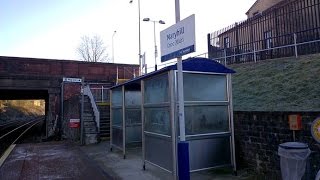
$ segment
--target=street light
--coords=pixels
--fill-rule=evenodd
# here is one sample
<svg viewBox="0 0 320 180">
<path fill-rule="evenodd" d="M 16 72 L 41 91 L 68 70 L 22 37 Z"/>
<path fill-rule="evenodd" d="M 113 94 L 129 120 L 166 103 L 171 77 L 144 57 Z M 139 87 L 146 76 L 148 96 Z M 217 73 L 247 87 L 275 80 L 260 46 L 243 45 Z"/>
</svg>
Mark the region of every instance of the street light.
<svg viewBox="0 0 320 180">
<path fill-rule="evenodd" d="M 165 24 L 166 23 L 162 20 L 156 21 L 152 20 L 149 18 L 144 18 L 143 21 L 149 22 L 153 22 L 154 26 L 154 36 L 155 50 L 155 71 L 157 71 L 157 63 L 156 59 L 158 54 L 157 50 L 156 39 L 155 24 L 157 23 L 161 24 Z"/>
<path fill-rule="evenodd" d="M 114 37 L 116 33 L 116 32 L 115 30 L 112 36 L 112 63 L 114 63 Z"/>
<path fill-rule="evenodd" d="M 140 0 L 138 0 L 138 18 L 139 34 L 139 55 L 138 53 L 139 59 L 139 74 L 137 75 L 141 75 L 141 35 L 140 28 L 141 30 L 140 19 L 141 19 L 140 16 Z M 129 3 L 133 3 L 133 0 L 130 0 Z"/>
</svg>

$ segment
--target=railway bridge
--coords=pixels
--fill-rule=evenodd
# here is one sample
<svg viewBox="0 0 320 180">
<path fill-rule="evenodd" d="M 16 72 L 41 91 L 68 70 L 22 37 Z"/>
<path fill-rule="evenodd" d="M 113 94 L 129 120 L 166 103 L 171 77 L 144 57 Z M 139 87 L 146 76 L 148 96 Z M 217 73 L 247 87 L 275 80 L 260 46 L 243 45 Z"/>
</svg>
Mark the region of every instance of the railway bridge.
<svg viewBox="0 0 320 180">
<path fill-rule="evenodd" d="M 98 63 L 69 60 L 46 59 L 34 58 L 0 56 L 0 100 L 7 100 L 40 99 L 45 100 L 45 108 L 46 138 L 47 138 L 53 135 L 57 128 L 63 129 L 64 123 L 62 118 L 70 118 L 68 110 L 72 112 L 73 108 L 65 109 L 63 107 L 64 102 L 80 94 L 80 84 L 69 82 L 68 84 L 63 81 L 64 78 L 79 79 L 83 79 L 85 84 L 89 84 L 97 88 L 104 86 L 104 88 L 108 88 L 116 83 L 118 79 L 131 79 L 138 73 L 139 65 L 128 64 Z"/>
</svg>

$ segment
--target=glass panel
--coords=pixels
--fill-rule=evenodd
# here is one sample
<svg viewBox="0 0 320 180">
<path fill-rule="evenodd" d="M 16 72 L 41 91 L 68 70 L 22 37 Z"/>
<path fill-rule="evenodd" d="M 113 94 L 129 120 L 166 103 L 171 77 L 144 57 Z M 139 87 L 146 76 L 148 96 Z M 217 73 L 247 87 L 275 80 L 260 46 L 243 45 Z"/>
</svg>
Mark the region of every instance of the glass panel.
<svg viewBox="0 0 320 180">
<path fill-rule="evenodd" d="M 117 88 L 112 91 L 112 106 L 122 106 L 122 88 L 120 87 L 121 88 Z"/>
<path fill-rule="evenodd" d="M 145 81 L 145 90 L 144 99 L 145 103 L 155 103 L 168 102 L 168 76 L 167 74 L 163 74 L 165 75 L 156 76 L 151 79 Z"/>
<path fill-rule="evenodd" d="M 228 110 L 228 106 L 189 106 L 185 108 L 186 133 L 188 135 L 203 134 L 208 133 L 227 132 L 229 131 Z"/>
<path fill-rule="evenodd" d="M 103 102 L 108 102 L 109 100 L 109 89 L 107 88 L 103 88 L 102 90 L 103 96 L 103 100 L 102 98 Z"/>
<path fill-rule="evenodd" d="M 122 109 L 120 108 L 113 108 L 112 111 L 112 125 L 117 126 L 121 126 L 122 128 Z"/>
<path fill-rule="evenodd" d="M 126 106 L 140 106 L 141 104 L 141 92 L 139 91 L 126 91 L 125 94 L 125 102 Z"/>
<path fill-rule="evenodd" d="M 101 100 L 101 90 L 96 88 L 92 88 L 90 89 L 96 102 L 100 102 Z"/>
<path fill-rule="evenodd" d="M 141 124 L 141 110 L 139 109 L 126 109 L 126 125 L 132 125 Z"/>
<path fill-rule="evenodd" d="M 169 108 L 165 107 L 160 107 L 162 108 L 145 108 L 145 130 L 151 132 L 167 135 L 171 135 L 170 124 L 170 112 Z"/>
<path fill-rule="evenodd" d="M 185 101 L 222 101 L 227 100 L 227 95 L 226 88 L 227 80 L 225 75 L 220 75 L 200 74 L 188 73 L 184 73 L 184 95 Z"/>
</svg>

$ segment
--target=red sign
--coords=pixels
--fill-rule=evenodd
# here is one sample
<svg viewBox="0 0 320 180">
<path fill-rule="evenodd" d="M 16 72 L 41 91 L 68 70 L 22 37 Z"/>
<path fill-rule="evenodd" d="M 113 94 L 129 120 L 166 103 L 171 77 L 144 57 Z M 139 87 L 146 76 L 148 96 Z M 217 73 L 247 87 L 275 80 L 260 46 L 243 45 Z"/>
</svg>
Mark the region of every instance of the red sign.
<svg viewBox="0 0 320 180">
<path fill-rule="evenodd" d="M 80 119 L 70 119 L 69 123 L 69 127 L 72 128 L 79 128 L 80 126 Z"/>
<path fill-rule="evenodd" d="M 302 119 L 301 115 L 297 114 L 295 115 L 289 115 L 289 122 L 290 130 L 301 130 L 302 128 Z"/>
</svg>

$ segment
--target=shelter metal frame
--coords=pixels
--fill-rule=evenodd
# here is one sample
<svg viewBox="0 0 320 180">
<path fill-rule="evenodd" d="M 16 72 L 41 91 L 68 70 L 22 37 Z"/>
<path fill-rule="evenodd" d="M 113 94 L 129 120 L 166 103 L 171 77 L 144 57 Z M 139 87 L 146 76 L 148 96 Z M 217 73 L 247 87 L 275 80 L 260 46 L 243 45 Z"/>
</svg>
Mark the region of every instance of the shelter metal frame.
<svg viewBox="0 0 320 180">
<path fill-rule="evenodd" d="M 110 90 L 110 120 L 111 118 L 110 125 L 110 150 L 112 151 L 114 147 L 123 152 L 123 157 L 125 160 L 127 151 L 126 150 L 128 145 L 134 143 L 141 144 L 141 130 L 138 130 L 139 134 L 134 137 L 136 139 L 130 139 L 130 135 L 135 134 L 136 131 L 142 126 L 141 121 L 141 114 L 139 111 L 141 111 L 139 102 L 135 101 L 138 99 L 130 99 L 129 97 L 133 95 L 136 96 L 140 94 L 141 97 L 140 87 L 139 91 L 130 89 L 124 85 Z M 131 116 L 126 113 L 128 111 L 137 111 L 138 109 L 138 117 L 133 117 L 136 118 L 134 122 L 130 121 Z M 118 93 L 118 97 L 120 95 L 119 99 L 114 98 L 115 93 Z M 115 120 L 120 117 L 120 121 L 115 124 Z M 121 113 L 116 115 L 116 111 L 118 111 L 121 110 Z M 121 116 L 116 118 L 116 116 L 121 114 Z M 137 98 L 140 100 L 142 97 Z M 137 91 L 139 93 L 133 93 Z M 140 123 L 137 123 L 137 119 Z M 131 131 L 128 133 L 127 131 Z"/>
</svg>

